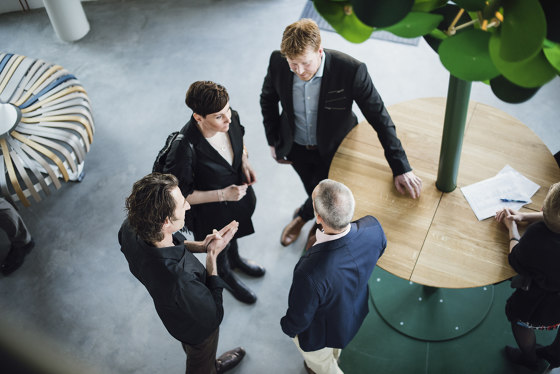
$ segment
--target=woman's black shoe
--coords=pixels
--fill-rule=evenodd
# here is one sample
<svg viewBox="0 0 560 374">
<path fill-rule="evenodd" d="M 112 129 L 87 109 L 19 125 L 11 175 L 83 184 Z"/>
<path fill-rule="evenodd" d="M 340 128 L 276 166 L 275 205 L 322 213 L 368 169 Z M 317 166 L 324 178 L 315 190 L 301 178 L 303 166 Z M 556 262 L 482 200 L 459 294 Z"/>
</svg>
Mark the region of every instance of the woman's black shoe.
<svg viewBox="0 0 560 374">
<path fill-rule="evenodd" d="M 240 301 L 248 304 L 252 304 L 256 302 L 257 298 L 256 294 L 251 290 L 241 281 L 232 273 L 230 273 L 222 277 L 222 278 L 226 284 L 227 288 L 233 295 L 236 299 Z"/>
<path fill-rule="evenodd" d="M 265 273 L 265 268 L 259 265 L 255 262 L 251 260 L 248 260 L 240 256 L 238 250 L 237 242 L 232 241 L 229 248 L 227 253 L 229 258 L 229 264 L 232 269 L 237 268 L 246 274 L 253 277 L 262 277 Z"/>
<path fill-rule="evenodd" d="M 237 259 L 232 259 L 230 260 L 232 268 L 237 268 L 247 275 L 254 277 L 262 277 L 265 273 L 265 268 L 259 265 L 252 260 L 248 260 L 242 257 L 238 257 Z"/>
<path fill-rule="evenodd" d="M 530 360 L 524 356 L 520 349 L 509 346 L 506 346 L 505 349 L 506 356 L 509 361 L 518 365 L 524 366 L 532 370 L 536 370 L 538 368 L 538 364 L 537 360 Z"/>
<path fill-rule="evenodd" d="M 551 369 L 555 368 L 560 367 L 560 359 L 559 359 L 555 357 L 549 352 L 548 347 L 540 347 L 542 348 L 537 348 L 536 353 L 537 356 L 545 360 L 550 364 L 549 368 Z"/>
</svg>

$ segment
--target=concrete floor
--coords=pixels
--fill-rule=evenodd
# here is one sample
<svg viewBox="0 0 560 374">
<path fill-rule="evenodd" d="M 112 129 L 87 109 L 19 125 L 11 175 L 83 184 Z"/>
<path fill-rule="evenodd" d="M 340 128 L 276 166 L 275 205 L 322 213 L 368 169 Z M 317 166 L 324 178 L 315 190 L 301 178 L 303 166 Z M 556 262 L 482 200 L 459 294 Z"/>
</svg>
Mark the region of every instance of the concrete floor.
<svg viewBox="0 0 560 374">
<path fill-rule="evenodd" d="M 258 199 L 254 220 L 256 234 L 239 241 L 242 254 L 263 264 L 269 270 L 263 279 L 244 279 L 259 296 L 258 302 L 252 306 L 241 304 L 224 291 L 225 317 L 221 327 L 219 352 L 242 344 L 249 354 L 233 373 L 304 373 L 301 357 L 288 337 L 282 333 L 278 322 L 285 312 L 292 271 L 304 243 L 304 238 L 286 249 L 279 244 L 280 229 L 290 220 L 293 209 L 305 199 L 304 189 L 290 167 L 277 165 L 270 157 L 264 134 L 258 100 L 270 53 L 274 49 L 278 49 L 284 27 L 299 18 L 304 5 L 302 0 L 170 1 L 133 0 L 88 2 L 83 4 L 92 29 L 80 42 L 69 44 L 57 40 L 44 9 L 0 15 L 0 45 L 3 51 L 39 58 L 61 65 L 79 78 L 91 98 L 97 130 L 85 167 L 86 176 L 82 183 L 69 183 L 42 202 L 21 210 L 37 244 L 20 270 L 0 280 L 0 310 L 2 321 L 15 331 L 28 330 L 46 337 L 67 356 L 93 366 L 101 373 L 183 373 L 185 359 L 180 344 L 171 338 L 158 318 L 149 295 L 130 273 L 117 243 L 117 232 L 124 216 L 124 200 L 135 181 L 150 171 L 155 156 L 169 133 L 180 128 L 191 116 L 183 101 L 186 88 L 195 80 L 213 80 L 225 85 L 246 129 L 245 139 L 258 179 L 255 189 Z M 357 45 L 347 42 L 336 34 L 323 32 L 323 46 L 346 52 L 367 63 L 376 86 L 388 106 L 418 97 L 446 96 L 448 75 L 435 54 L 422 40 L 417 47 L 376 40 Z M 473 83 L 471 99 L 502 109 L 527 124 L 555 154 L 560 150 L 559 117 L 560 79 L 556 79 L 541 89 L 529 102 L 518 105 L 505 104 L 494 97 L 489 87 L 481 83 Z M 5 255 L 9 244 L 4 240 L 0 248 L 0 257 Z"/>
</svg>

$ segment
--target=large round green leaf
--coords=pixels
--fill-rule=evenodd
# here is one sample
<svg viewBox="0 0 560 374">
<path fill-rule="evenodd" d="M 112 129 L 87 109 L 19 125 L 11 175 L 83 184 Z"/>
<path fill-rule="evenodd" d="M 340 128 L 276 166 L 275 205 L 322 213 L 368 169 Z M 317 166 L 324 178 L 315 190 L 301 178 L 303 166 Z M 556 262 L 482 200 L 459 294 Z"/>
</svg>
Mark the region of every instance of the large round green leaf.
<svg viewBox="0 0 560 374">
<path fill-rule="evenodd" d="M 531 98 L 541 87 L 530 88 L 526 88 L 518 86 L 506 79 L 504 76 L 501 75 L 497 77 L 492 79 L 490 83 L 491 88 L 494 94 L 500 99 L 505 102 L 514 104 L 524 102 Z"/>
<path fill-rule="evenodd" d="M 351 0 L 351 3 L 357 16 L 363 23 L 372 27 L 387 27 L 397 23 L 405 17 L 410 11 L 414 3 L 414 0 Z"/>
<path fill-rule="evenodd" d="M 521 87 L 530 88 L 541 86 L 556 76 L 556 72 L 545 57 L 543 52 L 541 51 L 531 58 L 520 62 L 514 62 L 506 61 L 502 59 L 499 52 L 500 48 L 500 37 L 495 33 L 490 39 L 490 57 L 502 75 L 512 82 Z"/>
<path fill-rule="evenodd" d="M 442 63 L 452 75 L 467 81 L 477 81 L 490 79 L 500 74 L 492 62 L 488 51 L 489 33 L 476 29 L 470 29 L 462 33 L 457 34 L 442 41 L 439 47 L 438 52 Z"/>
<path fill-rule="evenodd" d="M 335 31 L 349 41 L 355 43 L 361 43 L 368 39 L 373 31 L 373 28 L 363 24 L 356 16 L 353 12 L 345 12 L 345 7 L 350 10 L 350 5 L 348 1 L 315 0 L 313 3 L 318 13 L 332 26 Z"/>
<path fill-rule="evenodd" d="M 468 11 L 476 11 L 483 10 L 486 5 L 486 0 L 454 0 L 454 3 L 458 5 L 460 7 Z"/>
<path fill-rule="evenodd" d="M 411 11 L 416 12 L 429 12 L 435 9 L 439 8 L 443 6 L 447 3 L 447 0 L 415 0 L 412 8 Z"/>
<path fill-rule="evenodd" d="M 517 62 L 528 59 L 536 55 L 540 50 L 546 35 L 546 19 L 542 8 L 538 0 L 509 0 L 503 2 L 504 15 L 503 13 L 504 20 L 501 27 L 500 40 L 500 58 L 506 61 Z"/>
<path fill-rule="evenodd" d="M 547 48 L 543 48 L 543 52 L 545 56 L 548 61 L 557 72 L 559 75 L 560 73 L 560 44 L 555 44 L 554 46 Z"/>
<path fill-rule="evenodd" d="M 490 39 L 489 48 L 491 58 L 499 72 L 505 77 L 513 83 L 519 86 L 527 88 L 532 88 L 542 86 L 556 76 L 556 71 L 547 60 L 542 50 L 531 58 L 520 62 L 512 62 L 502 59 L 500 52 L 500 44 L 502 40 L 496 32 Z"/>
<path fill-rule="evenodd" d="M 395 35 L 406 38 L 412 38 L 424 35 L 429 33 L 437 27 L 444 17 L 438 14 L 425 13 L 421 12 L 410 12 L 403 20 L 392 26 L 382 29 L 392 33 Z"/>
</svg>

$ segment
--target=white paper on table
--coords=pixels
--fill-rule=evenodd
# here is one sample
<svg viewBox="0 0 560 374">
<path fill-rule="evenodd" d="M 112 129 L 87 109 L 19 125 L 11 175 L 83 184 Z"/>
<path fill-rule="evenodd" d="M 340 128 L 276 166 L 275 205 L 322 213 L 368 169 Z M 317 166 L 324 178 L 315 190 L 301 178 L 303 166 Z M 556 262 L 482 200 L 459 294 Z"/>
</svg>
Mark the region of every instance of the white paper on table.
<svg viewBox="0 0 560 374">
<path fill-rule="evenodd" d="M 533 182 L 514 169 L 510 165 L 506 165 L 498 174 L 508 173 L 508 172 L 516 174 L 516 182 L 519 184 L 515 186 L 518 189 L 519 195 L 509 196 L 502 196 L 505 197 L 515 199 L 525 200 L 529 201 L 532 196 L 537 192 L 540 187 L 541 186 Z M 520 196 L 519 198 L 515 196 Z"/>
<path fill-rule="evenodd" d="M 496 212 L 505 207 L 517 210 L 521 208 L 522 206 L 531 202 L 531 198 L 540 186 L 522 175 L 507 164 L 496 176 L 487 179 L 462 188 L 461 190 L 479 221 L 494 216 Z M 501 202 L 501 198 L 521 200 L 527 201 L 527 203 L 509 202 Z"/>
</svg>

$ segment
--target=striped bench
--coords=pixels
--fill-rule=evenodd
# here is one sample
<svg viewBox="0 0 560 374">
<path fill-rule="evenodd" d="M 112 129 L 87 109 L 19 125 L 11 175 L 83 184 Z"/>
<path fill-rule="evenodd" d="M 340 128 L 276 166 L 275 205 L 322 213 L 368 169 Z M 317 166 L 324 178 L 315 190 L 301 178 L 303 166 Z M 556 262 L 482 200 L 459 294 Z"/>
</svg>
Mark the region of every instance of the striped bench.
<svg viewBox="0 0 560 374">
<path fill-rule="evenodd" d="M 51 64 L 44 61 L 10 53 L 0 53 L 0 151 L 3 157 L 0 163 L 0 187 L 2 195 L 13 202 L 19 200 L 25 206 L 30 206 L 30 196 L 38 203 L 41 199 L 41 190 L 47 195 L 51 194 L 48 186 L 53 185 L 58 189 L 61 185 L 59 179 L 66 181 L 80 181 L 83 177 L 84 160 L 92 142 L 95 129 L 89 99 L 83 87 L 76 77 L 60 66 Z"/>
</svg>

